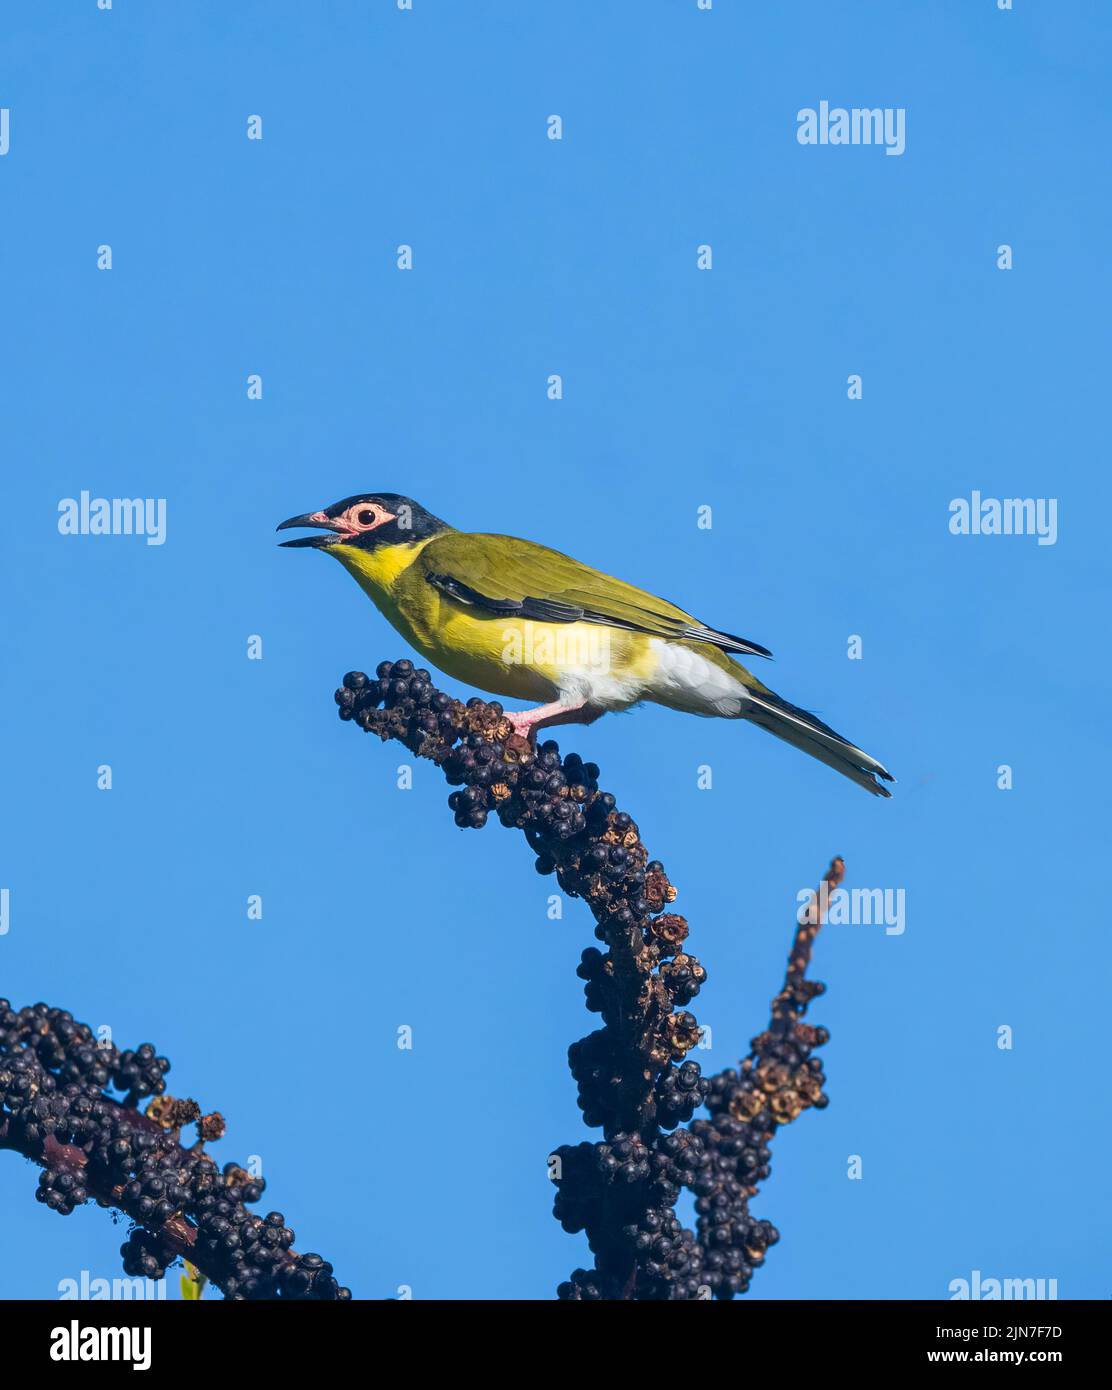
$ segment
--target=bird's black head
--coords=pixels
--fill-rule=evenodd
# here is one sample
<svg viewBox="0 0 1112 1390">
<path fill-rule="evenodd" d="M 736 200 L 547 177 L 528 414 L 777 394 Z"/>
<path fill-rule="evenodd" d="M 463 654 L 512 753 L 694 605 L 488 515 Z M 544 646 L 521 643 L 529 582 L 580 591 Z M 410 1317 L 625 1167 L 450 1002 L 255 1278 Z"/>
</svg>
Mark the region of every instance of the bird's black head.
<svg viewBox="0 0 1112 1390">
<path fill-rule="evenodd" d="M 380 546 L 410 543 L 428 538 L 447 529 L 447 525 L 409 497 L 384 492 L 348 497 L 320 511 L 292 517 L 278 525 L 277 530 L 304 527 L 322 530 L 326 534 L 301 537 L 280 543 L 287 547 L 331 548 L 340 545 L 364 549 L 373 549 Z"/>
</svg>

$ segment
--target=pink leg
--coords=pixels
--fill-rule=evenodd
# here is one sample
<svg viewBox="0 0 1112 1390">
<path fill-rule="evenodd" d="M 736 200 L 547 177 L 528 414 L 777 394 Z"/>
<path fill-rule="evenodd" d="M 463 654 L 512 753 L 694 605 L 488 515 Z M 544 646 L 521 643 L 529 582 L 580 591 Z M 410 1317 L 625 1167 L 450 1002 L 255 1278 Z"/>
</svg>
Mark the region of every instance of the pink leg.
<svg viewBox="0 0 1112 1390">
<path fill-rule="evenodd" d="M 505 717 L 513 724 L 515 734 L 534 740 L 538 729 L 561 724 L 590 724 L 599 718 L 606 711 L 582 701 L 576 705 L 554 702 L 523 712 L 506 712 Z"/>
</svg>

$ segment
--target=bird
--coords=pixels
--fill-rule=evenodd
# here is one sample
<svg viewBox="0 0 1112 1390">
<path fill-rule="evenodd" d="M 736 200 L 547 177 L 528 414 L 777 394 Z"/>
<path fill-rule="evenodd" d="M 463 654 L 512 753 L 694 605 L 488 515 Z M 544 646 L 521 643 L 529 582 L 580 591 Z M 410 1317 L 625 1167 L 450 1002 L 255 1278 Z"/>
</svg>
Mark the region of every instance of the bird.
<svg viewBox="0 0 1112 1390">
<path fill-rule="evenodd" d="M 515 733 L 533 741 L 540 729 L 562 724 L 590 724 L 608 711 L 625 710 L 645 701 L 699 716 L 747 720 L 822 762 L 876 796 L 892 795 L 882 783 L 895 780 L 885 767 L 812 714 L 780 697 L 735 658 L 742 656 L 772 657 L 766 647 L 710 626 L 675 605 L 544 545 L 512 536 L 458 531 L 409 497 L 388 491 L 350 496 L 320 510 L 288 518 L 275 529 L 303 528 L 317 533 L 280 542 L 284 547 L 321 549 L 345 566 L 383 615 L 425 660 L 450 676 L 492 694 L 536 703 L 532 709 L 505 712 Z"/>
</svg>

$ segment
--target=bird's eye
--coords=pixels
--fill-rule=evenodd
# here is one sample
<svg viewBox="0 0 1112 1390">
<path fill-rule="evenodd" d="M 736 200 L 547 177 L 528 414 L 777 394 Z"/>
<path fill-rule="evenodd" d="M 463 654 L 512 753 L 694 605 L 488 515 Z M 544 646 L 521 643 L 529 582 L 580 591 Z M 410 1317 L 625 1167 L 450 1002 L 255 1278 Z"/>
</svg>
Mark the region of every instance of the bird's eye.
<svg viewBox="0 0 1112 1390">
<path fill-rule="evenodd" d="M 357 523 L 362 526 L 370 528 L 375 525 L 377 518 L 377 513 L 372 508 L 366 508 L 359 511 L 356 516 Z"/>
</svg>

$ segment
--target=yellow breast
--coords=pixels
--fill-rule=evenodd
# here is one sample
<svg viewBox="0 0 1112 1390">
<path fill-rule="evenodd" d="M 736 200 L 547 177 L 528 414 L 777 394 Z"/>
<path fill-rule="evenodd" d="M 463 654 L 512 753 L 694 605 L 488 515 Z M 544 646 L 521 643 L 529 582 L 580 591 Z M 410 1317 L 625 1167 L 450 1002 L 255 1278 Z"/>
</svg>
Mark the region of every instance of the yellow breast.
<svg viewBox="0 0 1112 1390">
<path fill-rule="evenodd" d="M 512 617 L 479 617 L 426 582 L 421 567 L 412 564 L 428 540 L 366 550 L 341 544 L 326 549 L 346 567 L 383 614 L 425 660 L 455 678 L 491 693 L 528 701 L 548 702 L 573 683 L 634 684 L 651 673 L 657 661 L 643 635 L 587 623 L 549 624 Z"/>
</svg>

